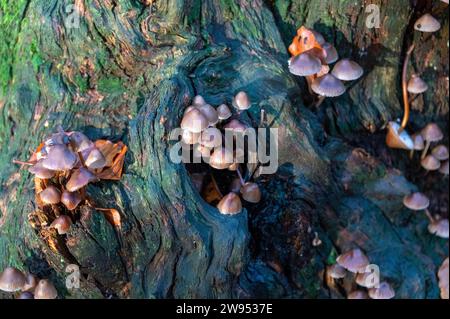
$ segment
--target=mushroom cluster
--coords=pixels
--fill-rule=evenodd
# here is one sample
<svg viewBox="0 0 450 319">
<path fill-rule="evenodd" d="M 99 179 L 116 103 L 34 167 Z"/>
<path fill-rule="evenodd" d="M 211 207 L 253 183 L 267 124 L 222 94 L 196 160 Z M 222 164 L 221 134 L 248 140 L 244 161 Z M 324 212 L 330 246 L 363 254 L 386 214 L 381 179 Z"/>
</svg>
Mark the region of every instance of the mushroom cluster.
<svg viewBox="0 0 450 319">
<path fill-rule="evenodd" d="M 181 123 L 182 134 L 181 139 L 183 146 L 189 148 L 193 153 L 195 157 L 200 158 L 209 165 L 210 176 L 214 187 L 220 198 L 217 207 L 221 214 L 230 215 L 239 214 L 242 210 L 241 196 L 247 203 L 258 203 L 261 199 L 261 192 L 258 184 L 249 181 L 244 178 L 241 169 L 242 162 L 239 158 L 245 158 L 245 153 L 244 149 L 239 149 L 237 145 L 233 145 L 233 149 L 227 149 L 225 143 L 224 132 L 228 131 L 235 135 L 244 134 L 249 127 L 241 121 L 240 116 L 252 106 L 250 99 L 246 92 L 241 91 L 236 94 L 232 101 L 232 105 L 236 112 L 234 115 L 232 111 L 225 103 L 215 108 L 207 103 L 203 97 L 199 95 L 195 96 L 190 106 L 185 111 Z M 223 196 L 214 176 L 214 170 L 224 171 L 227 170 L 237 175 L 230 184 L 228 194 Z M 202 185 L 202 175 L 197 174 L 195 183 Z"/>
<path fill-rule="evenodd" d="M 329 286 L 334 286 L 339 283 L 347 293 L 347 299 L 391 299 L 395 297 L 395 292 L 389 283 L 385 281 L 379 283 L 379 278 L 375 278 L 376 275 L 368 271 L 368 267 L 370 263 L 368 257 L 363 253 L 361 249 L 357 248 L 339 255 L 336 260 L 336 263 L 327 267 L 326 274 L 327 281 Z"/>
<path fill-rule="evenodd" d="M 29 273 L 24 274 L 19 270 L 13 267 L 9 267 L 0 273 L 0 290 L 9 293 L 13 293 L 16 299 L 56 299 L 58 295 L 55 287 L 48 279 L 40 279 Z"/>
<path fill-rule="evenodd" d="M 122 142 L 115 143 L 105 140 L 92 141 L 85 135 L 79 131 L 65 132 L 62 128 L 58 128 L 58 132 L 53 134 L 40 145 L 27 162 L 15 161 L 15 163 L 29 166 L 28 171 L 35 176 L 35 185 L 36 201 L 39 209 L 30 216 L 30 221 L 33 227 L 49 230 L 54 230 L 59 235 L 64 235 L 68 233 L 76 215 L 77 208 L 85 204 L 93 206 L 88 197 L 86 191 L 87 185 L 101 180 L 117 180 L 121 178 L 124 159 L 127 148 Z"/>
<path fill-rule="evenodd" d="M 302 26 L 298 31 L 291 44 L 289 50 L 292 56 L 288 62 L 290 72 L 295 75 L 299 76 L 306 77 L 309 90 L 318 95 L 316 106 L 319 106 L 323 101 L 325 97 L 336 97 L 345 93 L 346 89 L 344 82 L 353 81 L 359 79 L 363 74 L 363 69 L 355 62 L 349 59 L 343 59 L 339 60 L 339 56 L 335 47 L 326 41 L 324 37 L 319 32 Z M 330 73 L 330 65 L 334 63 L 336 63 L 331 72 Z"/>
</svg>

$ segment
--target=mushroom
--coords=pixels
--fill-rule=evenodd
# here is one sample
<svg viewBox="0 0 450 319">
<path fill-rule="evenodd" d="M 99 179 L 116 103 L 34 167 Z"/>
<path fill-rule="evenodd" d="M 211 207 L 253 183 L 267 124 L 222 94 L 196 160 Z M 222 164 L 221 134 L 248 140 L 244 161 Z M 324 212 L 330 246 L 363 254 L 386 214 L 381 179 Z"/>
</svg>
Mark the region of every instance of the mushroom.
<svg viewBox="0 0 450 319">
<path fill-rule="evenodd" d="M 35 276 L 32 274 L 28 273 L 26 276 L 26 279 L 25 284 L 22 289 L 22 291 L 27 292 L 33 292 L 39 281 L 39 279 Z"/>
<path fill-rule="evenodd" d="M 359 79 L 363 74 L 363 70 L 360 65 L 355 62 L 348 59 L 342 59 L 335 65 L 332 71 L 332 74 L 338 79 L 344 81 L 351 81 Z"/>
<path fill-rule="evenodd" d="M 63 215 L 62 215 L 58 217 L 51 223 L 50 228 L 55 228 L 57 231 L 59 235 L 64 235 L 68 233 L 71 227 L 72 223 L 72 222 L 69 216 Z"/>
<path fill-rule="evenodd" d="M 315 232 L 314 235 L 313 242 L 312 240 L 312 245 L 313 247 L 317 247 L 321 245 L 322 245 L 322 241 L 319 236 L 318 232 Z"/>
<path fill-rule="evenodd" d="M 335 264 L 327 266 L 327 271 L 326 269 L 327 276 L 328 276 L 333 279 L 341 279 L 345 277 L 346 275 L 346 269 L 338 264 L 336 262 Z"/>
<path fill-rule="evenodd" d="M 428 197 L 424 194 L 420 192 L 416 192 L 411 194 L 404 197 L 403 200 L 403 204 L 408 208 L 415 211 L 419 211 L 428 209 L 430 202 Z"/>
<path fill-rule="evenodd" d="M 338 256 L 336 260 L 338 264 L 353 273 L 365 272 L 366 267 L 369 265 L 369 261 L 367 257 L 361 250 L 357 248 L 347 252 Z"/>
<path fill-rule="evenodd" d="M 434 157 L 440 161 L 445 161 L 449 159 L 449 152 L 448 148 L 444 145 L 439 145 L 435 147 L 434 147 L 431 153 Z"/>
<path fill-rule="evenodd" d="M 183 130 L 181 138 L 183 142 L 189 145 L 193 145 L 197 143 L 200 137 L 200 133 L 193 133 L 188 130 Z"/>
<path fill-rule="evenodd" d="M 440 293 L 442 299 L 449 299 L 449 258 L 447 257 L 444 261 L 439 269 L 438 274 L 439 283 Z"/>
<path fill-rule="evenodd" d="M 42 166 L 42 160 L 40 160 L 34 165 L 29 168 L 29 172 L 33 174 L 37 177 L 43 179 L 49 179 L 54 177 L 56 172 L 52 170 L 50 170 Z"/>
<path fill-rule="evenodd" d="M 368 293 L 362 290 L 355 290 L 347 295 L 347 299 L 369 299 Z"/>
<path fill-rule="evenodd" d="M 53 284 L 48 280 L 46 279 L 41 279 L 35 289 L 34 296 L 35 299 L 56 299 L 57 297 L 57 291 Z"/>
<path fill-rule="evenodd" d="M 414 25 L 414 29 L 421 32 L 425 32 L 430 33 L 438 31 L 441 27 L 441 26 L 440 22 L 431 15 L 427 13 L 426 13 L 417 20 Z"/>
<path fill-rule="evenodd" d="M 186 113 L 183 118 L 181 123 L 181 127 L 183 130 L 187 130 L 193 133 L 200 133 L 209 126 L 209 121 L 207 117 L 199 110 L 195 108 Z"/>
<path fill-rule="evenodd" d="M 439 170 L 441 165 L 440 161 L 437 158 L 430 154 L 429 156 L 428 154 L 425 158 L 421 159 L 421 164 L 424 169 L 428 171 L 432 171 Z"/>
<path fill-rule="evenodd" d="M 82 198 L 81 194 L 77 191 L 74 192 L 64 191 L 61 196 L 61 201 L 65 206 L 68 210 L 73 210 L 77 208 L 79 204 L 82 200 Z"/>
<path fill-rule="evenodd" d="M 243 199 L 248 202 L 253 203 L 259 203 L 261 199 L 261 192 L 258 185 L 256 183 L 248 182 L 244 184 L 240 190 Z"/>
<path fill-rule="evenodd" d="M 26 278 L 24 274 L 20 271 L 17 269 L 13 267 L 7 267 L 0 275 L 0 290 L 6 292 L 15 292 L 21 290 L 24 286 L 26 282 Z"/>
<path fill-rule="evenodd" d="M 448 239 L 449 237 L 449 220 L 445 218 L 431 218 L 429 226 L 428 224 L 428 229 L 429 233 L 437 236 L 441 238 Z"/>
<path fill-rule="evenodd" d="M 356 277 L 356 282 L 359 286 L 367 288 L 373 288 L 379 284 L 379 280 L 375 280 L 378 279 L 370 272 L 365 272 L 363 273 L 359 273 Z"/>
<path fill-rule="evenodd" d="M 50 170 L 59 171 L 64 171 L 72 169 L 78 161 L 78 158 L 76 154 L 68 149 L 65 145 L 60 145 L 60 144 L 51 147 L 46 158 L 42 159 L 42 166 Z"/>
<path fill-rule="evenodd" d="M 388 282 L 381 282 L 378 288 L 370 288 L 368 291 L 369 297 L 372 299 L 391 299 L 395 297 L 395 292 Z"/>
<path fill-rule="evenodd" d="M 90 169 L 100 169 L 106 166 L 106 160 L 102 153 L 101 153 L 99 149 L 98 149 L 94 147 L 90 150 L 89 154 L 85 160 L 85 165 Z"/>
<path fill-rule="evenodd" d="M 406 130 L 401 130 L 401 126 L 396 122 L 390 121 L 387 127 L 388 132 L 386 138 L 386 143 L 388 147 L 395 149 L 414 150 L 414 142 L 411 137 Z"/>
<path fill-rule="evenodd" d="M 192 103 L 195 106 L 201 106 L 206 104 L 206 102 L 202 96 L 198 95 L 194 97 Z"/>
<path fill-rule="evenodd" d="M 311 87 L 312 91 L 321 96 L 328 97 L 336 97 L 344 94 L 346 89 L 343 83 L 332 74 L 327 74 L 317 78 L 312 82 Z"/>
<path fill-rule="evenodd" d="M 323 47 L 323 46 L 326 42 L 325 39 L 322 34 L 316 31 L 311 29 L 310 31 L 311 31 L 314 36 L 315 39 L 319 45 Z"/>
<path fill-rule="evenodd" d="M 322 68 L 322 63 L 320 59 L 311 54 L 311 53 L 307 51 L 293 57 L 289 61 L 289 71 L 293 74 L 299 76 L 310 76 L 316 74 L 320 72 Z"/>
<path fill-rule="evenodd" d="M 202 132 L 199 140 L 199 144 L 209 148 L 213 148 L 218 147 L 222 145 L 222 133 L 216 128 L 208 128 Z"/>
<path fill-rule="evenodd" d="M 91 182 L 96 181 L 97 177 L 87 169 L 83 167 L 80 168 L 75 170 L 74 170 L 69 180 L 66 185 L 66 189 L 70 192 L 74 192 L 82 188 Z"/>
<path fill-rule="evenodd" d="M 214 168 L 220 170 L 227 169 L 232 163 L 233 165 L 233 153 L 227 149 L 223 147 L 221 148 L 216 148 L 210 158 L 209 165 Z"/>
<path fill-rule="evenodd" d="M 326 54 L 326 58 L 325 62 L 328 64 L 331 64 L 335 62 L 339 59 L 338 53 L 336 49 L 332 44 L 328 43 L 324 43 L 322 47 L 325 50 Z"/>
<path fill-rule="evenodd" d="M 55 133 L 51 135 L 48 139 L 44 141 L 44 145 L 47 146 L 64 145 L 69 143 L 69 138 L 67 134 L 63 131 L 61 132 Z"/>
<path fill-rule="evenodd" d="M 237 93 L 233 100 L 233 106 L 240 111 L 244 111 L 249 109 L 250 108 L 252 104 L 246 92 L 241 91 Z"/>
<path fill-rule="evenodd" d="M 218 203 L 217 207 L 221 214 L 228 215 L 234 215 L 239 214 L 242 210 L 242 204 L 240 199 L 239 196 L 232 192 L 222 198 L 220 202 Z"/>
<path fill-rule="evenodd" d="M 414 94 L 420 94 L 425 92 L 428 88 L 428 86 L 418 75 L 414 74 L 413 74 L 408 82 L 407 87 L 408 92 Z"/>
<path fill-rule="evenodd" d="M 438 142 L 442 140 L 444 136 L 443 133 L 437 124 L 433 123 L 430 123 L 424 127 L 421 132 L 421 134 L 425 141 L 426 142 L 424 150 L 423 150 L 421 158 L 423 159 L 427 155 L 430 145 L 434 142 Z"/>
<path fill-rule="evenodd" d="M 234 132 L 243 133 L 247 130 L 247 126 L 238 120 L 234 119 L 232 120 L 224 126 L 225 131 L 230 130 Z"/>
<path fill-rule="evenodd" d="M 224 104 L 221 104 L 217 109 L 218 117 L 221 121 L 229 119 L 232 115 L 232 114 L 228 106 Z"/>
<path fill-rule="evenodd" d="M 209 126 L 213 126 L 217 124 L 219 120 L 218 113 L 215 108 L 208 104 L 204 104 L 206 105 L 198 106 L 197 108 L 207 119 L 209 123 Z"/>
<path fill-rule="evenodd" d="M 81 152 L 92 147 L 94 145 L 93 144 L 87 136 L 80 132 L 75 131 L 70 133 L 69 134 L 69 138 L 72 149 L 76 152 Z"/>
<path fill-rule="evenodd" d="M 442 162 L 441 164 L 441 168 L 440 166 L 439 172 L 446 176 L 450 175 L 449 174 L 449 160 Z"/>
<path fill-rule="evenodd" d="M 24 291 L 26 292 L 22 292 L 17 298 L 18 299 L 34 299 L 34 295 L 30 292 Z"/>
<path fill-rule="evenodd" d="M 39 196 L 42 202 L 47 205 L 51 205 L 60 203 L 61 199 L 61 192 L 54 186 L 48 186 L 47 188 L 39 193 Z"/>
<path fill-rule="evenodd" d="M 421 151 L 423 150 L 425 146 L 425 142 L 421 134 L 420 133 L 416 133 L 411 136 L 414 145 L 412 150 L 410 152 L 410 158 L 412 159 L 414 155 L 414 151 Z"/>
</svg>

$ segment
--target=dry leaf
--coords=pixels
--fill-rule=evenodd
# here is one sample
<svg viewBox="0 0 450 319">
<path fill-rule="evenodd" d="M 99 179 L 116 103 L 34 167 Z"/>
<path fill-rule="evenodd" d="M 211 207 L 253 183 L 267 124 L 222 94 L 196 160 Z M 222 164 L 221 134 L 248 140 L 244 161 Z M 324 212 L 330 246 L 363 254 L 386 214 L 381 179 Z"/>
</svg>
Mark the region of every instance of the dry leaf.
<svg viewBox="0 0 450 319">
<path fill-rule="evenodd" d="M 109 209 L 101 208 L 94 208 L 97 210 L 102 212 L 107 220 L 112 226 L 120 228 L 121 226 L 121 217 L 119 211 L 113 208 Z"/>
<path fill-rule="evenodd" d="M 108 180 L 118 180 L 122 177 L 124 160 L 127 150 L 127 146 L 120 142 L 114 144 L 109 141 L 103 140 L 99 140 L 95 142 L 95 146 L 100 150 L 105 157 L 107 161 L 106 167 L 98 171 L 96 174 L 98 178 Z"/>
<path fill-rule="evenodd" d="M 303 26 L 298 29 L 297 34 L 294 38 L 292 43 L 289 48 L 289 51 L 293 57 L 294 56 L 298 55 L 306 51 L 314 49 L 315 52 L 318 53 L 320 52 L 319 56 L 323 54 L 323 49 L 316 39 L 312 31 L 307 28 Z"/>
</svg>

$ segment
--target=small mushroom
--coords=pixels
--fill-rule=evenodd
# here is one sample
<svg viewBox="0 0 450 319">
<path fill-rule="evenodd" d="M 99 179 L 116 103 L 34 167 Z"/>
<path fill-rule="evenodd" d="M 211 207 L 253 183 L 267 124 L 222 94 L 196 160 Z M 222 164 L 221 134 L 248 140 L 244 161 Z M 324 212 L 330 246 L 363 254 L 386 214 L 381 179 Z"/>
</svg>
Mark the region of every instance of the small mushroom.
<svg viewBox="0 0 450 319">
<path fill-rule="evenodd" d="M 26 278 L 24 274 L 19 270 L 13 267 L 7 267 L 0 275 L 0 290 L 6 292 L 15 292 L 21 290 L 24 286 L 26 282 Z"/>
<path fill-rule="evenodd" d="M 210 158 L 209 165 L 214 168 L 220 170 L 227 169 L 232 163 L 233 165 L 233 153 L 227 149 L 223 147 L 221 148 L 216 148 Z"/>
<path fill-rule="evenodd" d="M 414 29 L 421 32 L 425 32 L 430 33 L 438 31 L 441 27 L 441 26 L 440 22 L 431 15 L 427 13 L 426 13 L 417 20 L 414 25 Z"/>
<path fill-rule="evenodd" d="M 96 176 L 87 169 L 83 167 L 80 168 L 75 170 L 74 170 L 69 180 L 66 185 L 66 190 L 70 192 L 74 192 L 82 188 L 91 182 L 92 182 L 97 180 Z"/>
<path fill-rule="evenodd" d="M 34 295 L 30 292 L 26 291 L 24 292 L 23 292 L 16 298 L 19 299 L 34 299 Z"/>
<path fill-rule="evenodd" d="M 230 130 L 237 133 L 241 133 L 245 132 L 246 129 L 247 131 L 247 126 L 238 120 L 234 119 L 232 120 L 224 126 L 225 131 Z"/>
<path fill-rule="evenodd" d="M 414 74 L 413 74 L 408 82 L 407 87 L 408 92 L 414 94 L 420 94 L 425 92 L 428 88 L 428 86 L 425 81 L 422 80 L 418 75 Z"/>
<path fill-rule="evenodd" d="M 206 104 L 206 102 L 202 96 L 198 95 L 194 97 L 192 103 L 195 106 L 201 106 Z"/>
<path fill-rule="evenodd" d="M 331 277 L 333 279 L 341 279 L 345 277 L 346 275 L 346 269 L 338 264 L 336 262 L 335 264 L 327 266 L 327 271 L 326 269 L 327 276 Z"/>
<path fill-rule="evenodd" d="M 217 124 L 219 120 L 218 113 L 215 108 L 208 104 L 204 104 L 206 105 L 198 106 L 197 108 L 207 119 L 209 123 L 209 126 L 213 126 Z"/>
<path fill-rule="evenodd" d="M 50 281 L 46 279 L 41 279 L 35 289 L 34 296 L 35 299 L 56 299 L 58 295 L 57 292 L 56 288 L 54 286 Z"/>
<path fill-rule="evenodd" d="M 318 58 L 306 51 L 296 56 L 292 57 L 289 61 L 289 71 L 293 74 L 299 76 L 310 76 L 316 74 L 320 72 L 322 68 L 322 64 L 319 58 Z"/>
<path fill-rule="evenodd" d="M 28 273 L 26 276 L 26 279 L 24 287 L 23 286 L 22 291 L 27 292 L 33 292 L 39 281 L 39 279 L 35 276 L 32 274 Z"/>
<path fill-rule="evenodd" d="M 325 50 L 326 54 L 326 58 L 325 62 L 328 64 L 331 64 L 336 62 L 339 58 L 339 57 L 338 53 L 336 49 L 332 44 L 328 43 L 324 43 L 322 47 Z"/>
<path fill-rule="evenodd" d="M 411 137 L 406 130 L 401 130 L 401 126 L 396 122 L 390 121 L 387 127 L 388 132 L 386 138 L 386 143 L 388 147 L 395 149 L 414 150 L 414 143 Z"/>
<path fill-rule="evenodd" d="M 232 115 L 232 114 L 228 106 L 224 104 L 221 104 L 217 109 L 218 117 L 221 121 L 229 119 Z"/>
<path fill-rule="evenodd" d="M 338 79 L 344 81 L 351 81 L 359 79 L 363 74 L 363 70 L 359 64 L 355 62 L 348 59 L 342 59 L 335 65 L 332 71 L 332 74 Z"/>
<path fill-rule="evenodd" d="M 106 160 L 102 153 L 101 154 L 100 150 L 94 147 L 90 151 L 85 161 L 85 165 L 90 169 L 100 169 L 106 166 Z"/>
<path fill-rule="evenodd" d="M 435 218 L 429 223 L 428 228 L 429 233 L 437 236 L 441 238 L 448 239 L 449 237 L 449 220 L 445 218 Z"/>
<path fill-rule="evenodd" d="M 439 172 L 444 175 L 447 176 L 449 175 L 449 160 L 445 161 L 441 163 L 441 168 L 440 166 Z"/>
<path fill-rule="evenodd" d="M 41 201 L 47 205 L 51 205 L 60 203 L 61 199 L 61 192 L 54 186 L 48 186 L 47 188 L 39 193 L 39 198 L 40 196 Z"/>
<path fill-rule="evenodd" d="M 184 116 L 181 123 L 181 127 L 183 130 L 187 130 L 193 133 L 200 133 L 209 126 L 209 121 L 208 119 L 200 110 L 196 109 L 192 109 L 184 115 Z"/>
<path fill-rule="evenodd" d="M 421 160 L 421 164 L 424 169 L 428 171 L 432 171 L 439 170 L 441 165 L 440 161 L 437 158 L 430 154 L 431 155 L 428 155 L 424 158 Z"/>
<path fill-rule="evenodd" d="M 93 143 L 87 136 L 80 132 L 75 131 L 70 133 L 69 134 L 69 138 L 72 149 L 76 152 L 81 152 L 92 147 Z"/>
<path fill-rule="evenodd" d="M 449 152 L 448 148 L 444 145 L 439 145 L 435 147 L 434 147 L 431 153 L 434 157 L 440 161 L 445 161 L 449 159 Z"/>
<path fill-rule="evenodd" d="M 197 143 L 200 137 L 200 133 L 193 133 L 188 130 L 183 130 L 181 138 L 183 142 L 189 145 L 193 145 Z"/>
<path fill-rule="evenodd" d="M 429 207 L 430 203 L 429 199 L 425 194 L 418 192 L 416 192 L 411 194 L 404 197 L 403 200 L 403 205 L 412 210 L 417 211 L 425 210 Z"/>
<path fill-rule="evenodd" d="M 222 133 L 216 128 L 206 128 L 201 134 L 199 141 L 200 144 L 209 148 L 213 148 L 218 147 L 222 145 Z"/>
<path fill-rule="evenodd" d="M 321 96 L 328 97 L 336 97 L 344 94 L 346 89 L 343 83 L 332 74 L 327 74 L 317 78 L 312 82 L 311 87 L 312 91 Z"/>
<path fill-rule="evenodd" d="M 442 299 L 449 299 L 449 258 L 447 257 L 439 269 L 438 274 L 439 283 L 440 293 Z"/>
<path fill-rule="evenodd" d="M 395 292 L 389 283 L 385 282 L 381 282 L 378 288 L 372 288 L 368 290 L 369 296 L 372 299 L 391 299 L 395 297 Z"/>
<path fill-rule="evenodd" d="M 51 223 L 50 228 L 55 228 L 57 231 L 59 235 L 64 235 L 68 233 L 72 225 L 72 222 L 69 216 L 63 215 L 62 215 L 58 217 Z"/>
<path fill-rule="evenodd" d="M 252 104 L 249 97 L 246 92 L 241 91 L 237 93 L 233 100 L 233 106 L 240 111 L 248 110 L 251 106 Z"/>
<path fill-rule="evenodd" d="M 78 161 L 78 158 L 76 154 L 68 149 L 65 145 L 56 145 L 49 148 L 48 154 L 46 158 L 42 159 L 42 166 L 50 170 L 57 171 L 64 171 L 72 169 Z"/>
<path fill-rule="evenodd" d="M 369 265 L 369 261 L 367 257 L 361 250 L 357 248 L 349 251 L 337 257 L 336 261 L 340 265 L 352 273 L 356 273 L 365 272 L 366 267 Z"/>
<path fill-rule="evenodd" d="M 424 159 L 427 154 L 431 143 L 438 142 L 442 140 L 444 136 L 443 133 L 437 124 L 433 123 L 430 123 L 422 129 L 421 134 L 424 139 L 426 143 L 424 150 L 423 150 L 421 158 Z"/>
<path fill-rule="evenodd" d="M 365 272 L 363 273 L 359 273 L 356 277 L 356 282 L 359 286 L 367 288 L 373 288 L 379 284 L 379 280 L 374 280 L 376 279 L 372 272 Z"/>
<path fill-rule="evenodd" d="M 316 41 L 319 45 L 323 47 L 323 46 L 326 42 L 325 39 L 322 34 L 317 31 L 313 30 L 311 30 L 312 34 L 313 34 Z"/>
<path fill-rule="evenodd" d="M 65 206 L 68 210 L 75 210 L 78 206 L 82 200 L 82 198 L 81 194 L 77 191 L 74 192 L 64 191 L 61 196 L 61 201 Z"/>
<path fill-rule="evenodd" d="M 49 179 L 54 177 L 56 173 L 55 171 L 51 170 L 48 169 L 42 166 L 42 160 L 40 160 L 34 165 L 29 168 L 29 172 L 33 174 L 37 177 L 41 179 Z"/>
<path fill-rule="evenodd" d="M 253 203 L 259 203 L 261 200 L 261 192 L 258 185 L 256 183 L 248 182 L 244 184 L 240 190 L 243 199 L 248 202 Z"/>
<path fill-rule="evenodd" d="M 355 290 L 347 295 L 347 299 L 369 299 L 368 293 L 362 290 Z"/>
<path fill-rule="evenodd" d="M 414 151 L 422 151 L 425 147 L 425 142 L 421 134 L 420 133 L 416 133 L 411 136 L 412 139 L 414 144 L 413 148 L 410 152 L 410 158 L 412 159 L 414 155 Z"/>
<path fill-rule="evenodd" d="M 239 196 L 234 193 L 229 193 L 221 199 L 222 200 L 218 203 L 217 207 L 221 214 L 228 215 L 234 215 L 239 214 L 242 210 L 242 204 L 240 199 Z"/>
</svg>

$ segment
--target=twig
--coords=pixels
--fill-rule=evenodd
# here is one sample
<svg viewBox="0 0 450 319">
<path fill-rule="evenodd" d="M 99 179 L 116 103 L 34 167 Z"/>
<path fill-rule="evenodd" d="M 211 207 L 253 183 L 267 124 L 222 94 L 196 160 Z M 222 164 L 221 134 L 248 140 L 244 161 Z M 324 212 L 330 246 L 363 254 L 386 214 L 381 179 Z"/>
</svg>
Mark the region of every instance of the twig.
<svg viewBox="0 0 450 319">
<path fill-rule="evenodd" d="M 410 108 L 408 96 L 407 85 L 407 71 L 410 58 L 411 54 L 414 49 L 415 45 L 414 44 L 409 47 L 409 48 L 406 55 L 403 67 L 402 78 L 402 88 L 404 107 L 404 114 L 400 130 L 399 128 L 399 133 L 401 133 L 406 127 L 408 123 L 410 114 Z"/>
</svg>

